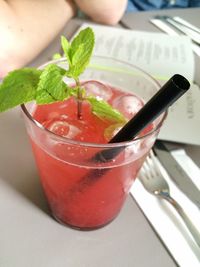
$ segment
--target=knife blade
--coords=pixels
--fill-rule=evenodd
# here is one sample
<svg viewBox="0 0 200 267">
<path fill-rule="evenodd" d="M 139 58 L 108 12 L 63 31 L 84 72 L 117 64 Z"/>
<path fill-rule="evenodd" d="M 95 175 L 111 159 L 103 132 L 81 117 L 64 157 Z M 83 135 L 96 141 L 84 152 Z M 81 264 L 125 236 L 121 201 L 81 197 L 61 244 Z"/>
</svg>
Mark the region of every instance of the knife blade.
<svg viewBox="0 0 200 267">
<path fill-rule="evenodd" d="M 150 22 L 157 27 L 157 28 L 166 33 L 173 36 L 178 36 L 180 35 L 176 30 L 171 27 L 165 22 L 161 20 L 157 19 L 150 19 Z M 198 45 L 194 43 L 190 44 L 192 45 L 192 49 L 195 54 L 200 57 L 200 49 L 199 45 Z"/>
<path fill-rule="evenodd" d="M 200 34 L 195 31 L 192 30 L 181 24 L 172 18 L 173 17 L 167 16 L 158 16 L 158 15 L 154 17 L 154 18 L 165 22 L 176 29 L 179 32 L 191 38 L 192 41 L 199 45 L 200 45 Z"/>
<path fill-rule="evenodd" d="M 167 147 L 163 142 L 157 140 L 153 148 L 153 150 L 157 156 L 163 166 L 166 170 L 172 180 L 181 191 L 200 209 L 200 191 L 193 182 L 188 175 L 171 154 Z"/>
<path fill-rule="evenodd" d="M 180 17 L 176 16 L 172 18 L 174 19 L 173 20 L 181 24 L 182 25 L 183 25 L 188 28 L 200 34 L 200 28 L 197 27 L 187 21 Z"/>
</svg>

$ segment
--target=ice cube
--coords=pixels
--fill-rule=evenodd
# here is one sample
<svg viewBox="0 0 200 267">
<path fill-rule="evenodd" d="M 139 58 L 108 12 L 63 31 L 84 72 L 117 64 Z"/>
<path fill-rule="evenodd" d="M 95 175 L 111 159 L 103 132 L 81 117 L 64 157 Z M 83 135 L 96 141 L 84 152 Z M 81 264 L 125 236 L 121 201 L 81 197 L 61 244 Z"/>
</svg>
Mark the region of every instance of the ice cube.
<svg viewBox="0 0 200 267">
<path fill-rule="evenodd" d="M 81 130 L 77 127 L 73 125 L 70 125 L 69 123 L 69 130 L 67 135 L 64 135 L 64 137 L 71 139 L 72 139 L 79 134 L 80 134 Z"/>
<path fill-rule="evenodd" d="M 86 95 L 92 95 L 97 96 L 103 100 L 108 101 L 112 96 L 112 91 L 110 87 L 109 86 L 102 83 L 98 81 L 91 80 L 91 81 L 84 82 L 82 85 L 86 90 Z"/>
<path fill-rule="evenodd" d="M 125 117 L 129 119 L 133 117 L 142 107 L 144 104 L 142 100 L 137 97 L 133 95 L 124 95 L 126 96 L 121 96 L 116 98 L 113 102 L 113 107 L 120 111 Z"/>
<path fill-rule="evenodd" d="M 53 111 L 49 113 L 48 116 L 48 120 L 52 120 L 58 117 L 59 115 L 59 113 L 57 112 L 53 112 Z"/>
<path fill-rule="evenodd" d="M 58 135 L 60 135 L 64 137 L 72 139 L 76 136 L 81 132 L 79 128 L 73 125 L 68 123 L 69 122 L 64 121 L 56 120 L 58 121 L 53 121 L 53 122 L 49 124 L 47 128 L 54 133 Z"/>
<path fill-rule="evenodd" d="M 125 158 L 127 159 L 131 159 L 131 157 L 138 157 L 140 153 L 141 147 L 141 140 L 136 140 L 133 144 L 125 148 Z"/>
</svg>

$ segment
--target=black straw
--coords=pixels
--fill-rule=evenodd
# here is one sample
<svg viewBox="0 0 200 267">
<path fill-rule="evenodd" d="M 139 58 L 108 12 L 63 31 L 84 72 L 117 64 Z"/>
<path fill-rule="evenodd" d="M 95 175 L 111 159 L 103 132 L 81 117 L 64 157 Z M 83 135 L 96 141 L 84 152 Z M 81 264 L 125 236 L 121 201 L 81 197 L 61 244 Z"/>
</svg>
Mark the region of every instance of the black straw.
<svg viewBox="0 0 200 267">
<path fill-rule="evenodd" d="M 133 140 L 140 132 L 152 122 L 177 100 L 190 88 L 190 83 L 186 78 L 179 74 L 176 74 L 170 78 L 152 98 L 147 102 L 133 118 L 129 120 L 127 124 L 108 142 L 111 143 L 115 143 L 129 141 Z M 119 149 L 115 148 L 106 149 L 96 154 L 94 158 L 96 161 L 105 162 L 114 158 L 123 148 L 119 146 Z"/>
<path fill-rule="evenodd" d="M 137 135 L 149 124 L 153 121 L 179 98 L 190 88 L 190 84 L 186 78 L 178 74 L 176 74 L 170 78 L 164 86 L 152 97 L 134 117 L 108 142 L 110 143 L 114 143 L 118 142 L 129 141 L 133 139 Z"/>
<path fill-rule="evenodd" d="M 109 143 L 113 143 L 133 140 L 139 133 L 162 113 L 179 98 L 190 88 L 190 84 L 187 79 L 180 75 L 176 74 L 171 78 L 168 81 L 143 107 L 118 133 L 111 139 Z M 97 168 L 90 171 L 85 175 L 81 179 L 78 184 L 77 184 L 70 190 L 69 195 L 71 201 L 76 195 L 76 193 L 84 192 L 86 189 L 102 177 L 109 169 L 106 168 L 102 169 Z M 125 148 L 125 144 L 124 146 L 108 148 L 101 151 L 96 154 L 91 160 L 93 162 L 103 163 L 113 159 Z"/>
</svg>

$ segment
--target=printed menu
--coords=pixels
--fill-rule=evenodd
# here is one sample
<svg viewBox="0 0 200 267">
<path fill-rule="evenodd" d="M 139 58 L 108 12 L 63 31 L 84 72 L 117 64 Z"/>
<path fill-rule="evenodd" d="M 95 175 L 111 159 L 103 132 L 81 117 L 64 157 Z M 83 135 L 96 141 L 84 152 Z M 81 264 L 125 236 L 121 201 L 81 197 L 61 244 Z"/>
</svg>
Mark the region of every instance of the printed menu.
<svg viewBox="0 0 200 267">
<path fill-rule="evenodd" d="M 196 85 L 192 84 L 190 90 L 173 105 L 169 109 L 167 118 L 162 127 L 159 135 L 159 139 L 169 141 L 179 142 L 184 143 L 196 145 L 200 145 L 200 88 Z"/>
<path fill-rule="evenodd" d="M 162 33 L 139 31 L 86 23 L 81 26 L 78 31 L 89 26 L 92 27 L 95 33 L 95 48 L 94 55 L 106 56 L 122 60 L 136 65 L 150 74 L 162 84 L 176 73 L 182 74 L 184 76 L 192 83 L 194 76 L 194 67 L 195 67 L 191 41 L 187 36 L 172 36 Z M 200 107 L 199 103 L 200 99 L 200 88 L 196 85 L 192 84 L 192 88 L 180 99 L 169 110 L 168 116 L 163 127 L 159 135 L 159 139 L 164 140 L 191 144 L 200 145 L 200 136 L 199 132 L 200 124 Z"/>
<path fill-rule="evenodd" d="M 191 81 L 193 80 L 194 74 L 194 58 L 190 39 L 185 36 L 169 36 L 163 33 L 158 33 L 139 31 L 99 25 L 93 24 L 83 24 L 79 30 L 80 30 L 89 26 L 92 27 L 95 33 L 95 49 L 94 54 L 98 55 L 107 56 L 126 61 L 141 68 L 159 80 L 166 80 L 176 73 L 178 72 Z"/>
</svg>

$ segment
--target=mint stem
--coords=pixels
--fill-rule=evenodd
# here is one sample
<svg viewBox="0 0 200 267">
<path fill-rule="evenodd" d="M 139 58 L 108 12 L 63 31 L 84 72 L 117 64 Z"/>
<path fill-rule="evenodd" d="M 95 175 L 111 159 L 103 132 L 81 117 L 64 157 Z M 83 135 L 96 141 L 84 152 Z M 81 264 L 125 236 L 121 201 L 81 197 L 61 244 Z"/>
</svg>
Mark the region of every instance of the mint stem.
<svg viewBox="0 0 200 267">
<path fill-rule="evenodd" d="M 82 103 L 83 99 L 82 94 L 81 85 L 79 80 L 77 77 L 76 81 L 76 85 L 78 89 L 77 94 L 77 119 L 80 120 L 82 119 Z"/>
</svg>

